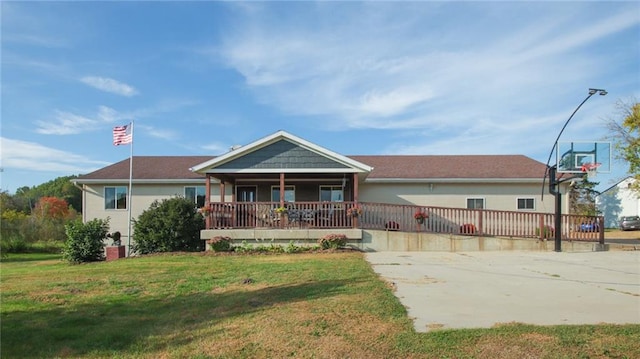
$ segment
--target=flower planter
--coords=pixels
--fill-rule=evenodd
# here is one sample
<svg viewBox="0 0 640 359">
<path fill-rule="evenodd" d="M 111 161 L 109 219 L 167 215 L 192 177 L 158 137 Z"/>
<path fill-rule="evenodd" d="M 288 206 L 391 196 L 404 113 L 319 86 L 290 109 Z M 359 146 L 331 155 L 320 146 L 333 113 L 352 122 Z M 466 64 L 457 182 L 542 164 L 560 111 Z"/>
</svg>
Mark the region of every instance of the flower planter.
<svg viewBox="0 0 640 359">
<path fill-rule="evenodd" d="M 125 247 L 126 246 L 121 245 L 119 246 L 110 246 L 106 248 L 106 261 L 115 260 L 120 258 L 124 258 L 126 254 Z"/>
<path fill-rule="evenodd" d="M 424 218 L 416 218 L 416 222 L 421 225 L 424 223 Z"/>
</svg>

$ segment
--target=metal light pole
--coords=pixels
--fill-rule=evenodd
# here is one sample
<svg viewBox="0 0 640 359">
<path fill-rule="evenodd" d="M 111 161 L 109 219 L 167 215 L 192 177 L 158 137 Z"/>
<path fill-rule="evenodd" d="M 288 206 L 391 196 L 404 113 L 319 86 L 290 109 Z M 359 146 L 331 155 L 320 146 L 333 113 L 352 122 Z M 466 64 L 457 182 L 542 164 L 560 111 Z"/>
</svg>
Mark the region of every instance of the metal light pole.
<svg viewBox="0 0 640 359">
<path fill-rule="evenodd" d="M 549 193 L 555 196 L 555 214 L 554 218 L 555 234 L 555 245 L 554 250 L 561 253 L 562 223 L 561 219 L 562 209 L 562 205 L 560 188 L 560 184 L 567 180 L 570 180 L 570 178 L 562 180 L 557 179 L 557 165 L 548 166 L 554 151 L 557 148 L 558 142 L 563 132 L 572 118 L 585 102 L 590 99 L 593 95 L 597 93 L 602 96 L 607 94 L 607 90 L 601 89 L 589 88 L 588 95 L 577 107 L 565 123 L 558 135 L 555 141 L 546 164 L 546 171 L 543 180 L 543 194 L 544 192 L 544 182 L 548 173 L 549 179 Z"/>
</svg>

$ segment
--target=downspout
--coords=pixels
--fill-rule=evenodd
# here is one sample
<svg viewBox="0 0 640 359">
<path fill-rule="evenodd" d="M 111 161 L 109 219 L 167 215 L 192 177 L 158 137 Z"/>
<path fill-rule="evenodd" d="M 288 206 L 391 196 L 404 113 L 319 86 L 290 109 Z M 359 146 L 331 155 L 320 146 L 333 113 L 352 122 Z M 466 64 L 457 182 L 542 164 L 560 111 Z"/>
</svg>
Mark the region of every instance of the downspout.
<svg viewBox="0 0 640 359">
<path fill-rule="evenodd" d="M 89 192 L 84 188 L 84 184 L 83 186 L 80 186 L 75 180 L 71 182 L 74 186 L 82 191 L 82 217 L 83 223 L 86 223 L 86 203 L 85 192 Z"/>
</svg>

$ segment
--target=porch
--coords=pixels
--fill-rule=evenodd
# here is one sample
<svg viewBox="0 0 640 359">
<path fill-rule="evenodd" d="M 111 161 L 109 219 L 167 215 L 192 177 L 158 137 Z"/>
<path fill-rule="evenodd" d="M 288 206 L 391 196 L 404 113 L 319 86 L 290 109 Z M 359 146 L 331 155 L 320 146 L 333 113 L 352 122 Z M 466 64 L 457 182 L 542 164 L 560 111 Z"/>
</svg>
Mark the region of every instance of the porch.
<svg viewBox="0 0 640 359">
<path fill-rule="evenodd" d="M 342 202 L 297 202 L 281 204 L 280 202 L 222 202 L 210 203 L 205 214 L 207 226 L 200 236 L 205 240 L 217 235 L 230 236 L 235 239 L 246 239 L 267 238 L 285 240 L 317 239 L 328 233 L 345 233 L 350 240 L 363 240 L 363 230 L 376 230 L 380 231 L 486 237 L 521 238 L 547 240 L 555 238 L 554 223 L 554 214 L 517 211 L 504 211 L 403 205 L 363 202 Z M 604 245 L 604 217 L 598 216 L 562 215 L 562 241 L 596 242 Z"/>
</svg>

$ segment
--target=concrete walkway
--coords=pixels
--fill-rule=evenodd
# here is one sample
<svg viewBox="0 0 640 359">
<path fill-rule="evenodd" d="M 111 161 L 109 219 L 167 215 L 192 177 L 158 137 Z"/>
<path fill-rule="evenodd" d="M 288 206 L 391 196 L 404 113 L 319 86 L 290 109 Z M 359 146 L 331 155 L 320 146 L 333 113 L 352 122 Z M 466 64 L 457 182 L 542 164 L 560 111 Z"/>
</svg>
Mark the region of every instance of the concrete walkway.
<svg viewBox="0 0 640 359">
<path fill-rule="evenodd" d="M 561 252 L 373 252 L 365 254 L 374 270 L 386 280 L 394 284 L 397 296 L 408 311 L 408 315 L 413 318 L 416 331 L 421 332 L 440 329 L 465 328 L 488 328 L 497 324 L 515 322 L 539 325 L 621 323 L 640 323 L 640 251 L 612 251 L 575 253 Z"/>
</svg>

